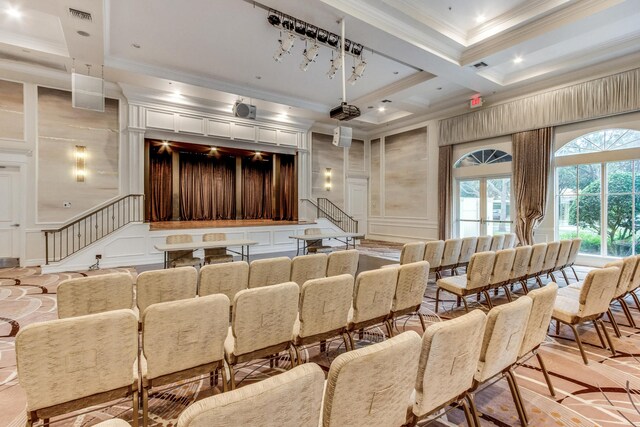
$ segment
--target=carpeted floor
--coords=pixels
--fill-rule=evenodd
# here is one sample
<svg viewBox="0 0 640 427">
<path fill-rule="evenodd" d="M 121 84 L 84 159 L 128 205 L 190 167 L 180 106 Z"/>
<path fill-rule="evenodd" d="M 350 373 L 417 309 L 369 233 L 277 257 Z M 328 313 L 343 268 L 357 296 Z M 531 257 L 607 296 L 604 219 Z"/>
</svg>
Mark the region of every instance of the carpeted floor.
<svg viewBox="0 0 640 427">
<path fill-rule="evenodd" d="M 589 367 L 583 364 L 574 342 L 570 340 L 570 330 L 564 326 L 559 336 L 551 335 L 541 350 L 556 389 L 557 397 L 551 399 L 535 358 L 528 361 L 516 370 L 517 376 L 531 421 L 531 426 L 640 426 L 640 380 L 640 331 L 622 326 L 623 338 L 617 339 L 609 328 L 619 354 L 612 358 L 610 352 L 599 347 L 597 335 L 589 325 L 580 330 L 591 361 Z M 67 278 L 90 274 L 105 274 L 115 269 L 96 272 L 48 274 L 42 275 L 38 269 L 0 269 L 0 426 L 23 426 L 26 419 L 24 411 L 25 396 L 18 383 L 15 367 L 14 338 L 19 329 L 27 324 L 56 318 L 56 288 L 58 283 Z M 208 378 L 203 378 L 162 391 L 150 399 L 151 425 L 174 426 L 179 413 L 194 401 L 220 392 L 219 388 L 210 388 Z M 502 380 L 476 393 L 476 400 L 482 415 L 482 426 L 510 426 L 519 424 L 506 381 Z M 130 402 L 121 402 L 106 408 L 52 423 L 53 426 L 89 426 L 114 416 L 131 420 Z M 272 369 L 268 361 L 251 363 L 238 370 L 236 377 L 241 386 L 278 373 L 287 368 L 289 359 L 283 355 Z M 435 285 L 429 284 L 422 309 L 432 323 L 461 315 L 464 311 L 457 307 L 453 298 L 444 301 L 438 316 L 434 312 Z M 320 352 L 318 347 L 305 350 L 304 357 L 328 368 L 332 360 L 345 349 L 340 339 L 329 343 L 326 352 Z M 369 256 L 398 259 L 398 248 L 372 244 L 360 247 L 366 265 L 380 264 Z M 371 328 L 358 342 L 358 346 L 368 345 L 385 339 L 381 328 Z M 443 417 L 430 425 L 464 425 L 463 413 L 454 409 L 448 413 L 448 424 Z M 420 331 L 419 321 L 415 317 L 401 319 L 395 327 L 400 331 L 410 329 Z M 487 309 L 482 300 L 471 304 L 473 308 Z M 620 324 L 627 324 L 620 310 L 615 311 Z M 501 303 L 507 301 L 501 293 L 494 301 Z M 633 310 L 636 321 L 640 323 L 640 311 Z M 135 275 L 135 269 L 118 269 Z M 587 270 L 579 268 L 579 275 L 584 276 Z"/>
</svg>

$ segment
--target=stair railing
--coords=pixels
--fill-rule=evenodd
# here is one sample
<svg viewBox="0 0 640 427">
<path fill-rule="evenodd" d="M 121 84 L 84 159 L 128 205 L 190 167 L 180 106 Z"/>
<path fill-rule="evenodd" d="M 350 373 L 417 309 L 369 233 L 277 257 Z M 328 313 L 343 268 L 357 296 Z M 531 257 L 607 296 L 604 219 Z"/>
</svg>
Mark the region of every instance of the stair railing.
<svg viewBox="0 0 640 427">
<path fill-rule="evenodd" d="M 317 198 L 317 216 L 320 218 L 327 218 L 334 224 L 339 227 L 344 231 L 348 233 L 358 233 L 358 221 L 348 214 L 335 204 L 326 198 Z"/>
<path fill-rule="evenodd" d="M 144 194 L 130 194 L 117 199 L 106 205 L 98 208 L 82 217 L 67 224 L 58 229 L 42 230 L 45 235 L 45 261 L 47 265 L 51 262 L 57 262 L 62 260 L 132 222 L 144 222 Z"/>
</svg>

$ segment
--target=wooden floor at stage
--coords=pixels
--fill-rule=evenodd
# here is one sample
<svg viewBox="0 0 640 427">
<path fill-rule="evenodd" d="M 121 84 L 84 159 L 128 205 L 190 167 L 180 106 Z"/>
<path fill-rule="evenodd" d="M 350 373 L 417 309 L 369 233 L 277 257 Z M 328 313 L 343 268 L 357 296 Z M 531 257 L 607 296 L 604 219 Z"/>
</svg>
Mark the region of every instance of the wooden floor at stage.
<svg viewBox="0 0 640 427">
<path fill-rule="evenodd" d="M 198 221 L 166 221 L 150 222 L 150 231 L 188 229 L 203 228 L 219 228 L 242 227 L 269 226 L 277 226 L 315 224 L 315 222 L 303 221 L 284 221 L 264 219 L 247 219 L 243 220 L 228 220 Z"/>
</svg>

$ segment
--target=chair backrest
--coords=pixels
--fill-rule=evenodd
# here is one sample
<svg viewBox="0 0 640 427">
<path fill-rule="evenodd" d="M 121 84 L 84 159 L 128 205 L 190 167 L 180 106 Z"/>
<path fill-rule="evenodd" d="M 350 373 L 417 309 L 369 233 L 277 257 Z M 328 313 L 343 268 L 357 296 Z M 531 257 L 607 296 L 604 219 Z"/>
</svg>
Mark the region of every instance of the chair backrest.
<svg viewBox="0 0 640 427">
<path fill-rule="evenodd" d="M 509 234 L 505 234 L 505 238 L 503 246 L 504 250 L 505 249 L 515 248 L 517 243 L 517 237 L 515 233 L 507 233 Z"/>
<path fill-rule="evenodd" d="M 501 235 L 493 235 L 490 250 L 493 251 L 497 251 L 503 249 L 504 245 L 505 235 L 503 234 L 499 234 Z"/>
<path fill-rule="evenodd" d="M 520 351 L 532 305 L 532 300 L 527 296 L 522 296 L 513 302 L 497 306 L 491 309 L 487 316 L 487 322 L 484 334 L 482 347 L 475 379 L 481 383 L 491 378 L 516 362 Z"/>
<path fill-rule="evenodd" d="M 457 265 L 462 245 L 462 239 L 449 239 L 445 241 L 445 243 L 441 265 L 442 267 Z"/>
<path fill-rule="evenodd" d="M 557 259 L 560 247 L 560 241 L 554 241 L 547 243 L 547 249 L 543 263 L 542 267 L 542 271 L 546 271 L 554 268 L 556 264 Z"/>
<path fill-rule="evenodd" d="M 202 236 L 202 242 L 221 241 L 226 240 L 226 234 L 224 233 L 207 233 Z"/>
<path fill-rule="evenodd" d="M 278 257 L 276 258 L 272 258 L 255 260 L 250 263 L 249 280 L 249 288 L 253 288 L 266 286 L 288 282 L 290 280 L 291 266 L 291 260 L 287 257 Z"/>
<path fill-rule="evenodd" d="M 288 282 L 270 286 L 244 290 L 237 293 L 234 300 L 234 308 L 232 316 L 232 333 L 235 339 L 233 353 L 239 355 L 281 344 L 291 340 L 295 321 L 298 313 L 299 286 L 293 282 Z"/>
<path fill-rule="evenodd" d="M 290 281 L 298 283 L 300 287 L 308 280 L 310 280 L 325 277 L 327 269 L 327 255 L 323 253 L 318 254 L 295 256 L 291 263 Z"/>
<path fill-rule="evenodd" d="M 120 309 L 129 309 L 133 308 L 134 295 L 133 290 L 133 279 L 129 273 L 114 273 L 69 279 L 62 281 L 57 288 L 58 319 L 85 315 Z"/>
<path fill-rule="evenodd" d="M 351 249 L 349 250 L 344 250 L 331 252 L 328 256 L 326 277 L 329 277 L 344 274 L 349 274 L 355 277 L 357 272 L 359 260 L 359 252 L 355 249 Z"/>
<path fill-rule="evenodd" d="M 197 270 L 193 267 L 188 266 L 171 269 L 147 271 L 138 275 L 136 299 L 141 318 L 145 309 L 152 304 L 183 299 L 194 298 L 197 293 Z"/>
<path fill-rule="evenodd" d="M 411 242 L 403 245 L 401 252 L 400 259 L 400 264 L 406 264 L 423 260 L 425 251 L 426 244 L 423 242 Z"/>
<path fill-rule="evenodd" d="M 637 264 L 629 284 L 628 290 L 626 291 L 630 292 L 634 291 L 636 289 L 640 286 L 640 255 L 636 255 L 635 257 L 636 257 Z"/>
<path fill-rule="evenodd" d="M 572 238 L 572 243 L 569 255 L 568 261 L 568 265 L 573 265 L 575 262 L 581 246 L 582 239 L 580 238 L 574 238 L 573 240 Z"/>
<path fill-rule="evenodd" d="M 226 249 L 224 246 L 219 248 L 205 248 L 204 251 L 206 257 L 213 257 L 211 258 L 219 257 L 223 257 L 227 258 L 232 259 L 232 255 L 227 255 Z M 202 236 L 202 241 L 205 242 L 222 241 L 227 239 L 225 233 L 207 233 Z"/>
<path fill-rule="evenodd" d="M 440 240 L 436 241 L 430 241 L 426 243 L 425 250 L 424 261 L 429 262 L 431 268 L 435 268 L 440 267 L 442 261 L 445 243 L 444 241 Z"/>
<path fill-rule="evenodd" d="M 203 399 L 187 407 L 181 414 L 177 423 L 177 427 L 240 426 L 265 427 L 318 427 L 320 419 L 324 381 L 324 374 L 321 368 L 313 363 L 307 363 L 282 373 L 244 387 Z"/>
<path fill-rule="evenodd" d="M 572 240 L 564 239 L 561 240 L 556 261 L 555 268 L 557 269 L 567 265 L 572 244 Z"/>
<path fill-rule="evenodd" d="M 468 266 L 466 275 L 467 279 L 467 289 L 479 289 L 488 286 L 491 276 L 495 260 L 495 252 L 488 251 L 474 254 L 471 259 Z"/>
<path fill-rule="evenodd" d="M 623 296 L 628 290 L 631 282 L 633 278 L 638 260 L 635 256 L 630 256 L 625 258 L 621 261 L 617 261 L 606 264 L 605 267 L 616 266 L 621 269 L 621 271 L 614 296 L 616 298 Z"/>
<path fill-rule="evenodd" d="M 304 234 L 307 235 L 317 235 L 322 234 L 322 229 L 320 228 L 307 228 L 304 230 Z"/>
<path fill-rule="evenodd" d="M 581 289 L 579 299 L 580 305 L 578 317 L 586 317 L 606 312 L 615 293 L 620 272 L 620 268 L 616 267 L 608 267 L 606 268 L 590 270 L 584 281 Z"/>
<path fill-rule="evenodd" d="M 457 263 L 468 263 L 471 257 L 475 252 L 477 244 L 477 237 L 466 237 L 462 239 L 460 255 Z"/>
<path fill-rule="evenodd" d="M 235 262 L 207 265 L 201 268 L 199 274 L 198 296 L 205 296 L 215 294 L 223 294 L 227 296 L 232 303 L 237 292 L 248 288 L 249 264 L 243 260 Z"/>
<path fill-rule="evenodd" d="M 138 320 L 133 310 L 123 309 L 82 316 L 30 324 L 19 331 L 16 337 L 15 345 L 18 377 L 21 388 L 26 392 L 26 411 L 33 411 L 68 402 L 100 393 L 132 385 L 137 380 L 134 371 L 138 354 Z"/>
<path fill-rule="evenodd" d="M 300 299 L 299 318 L 300 326 L 298 334 L 302 338 L 312 336 L 346 327 L 353 297 L 354 277 L 348 274 L 338 276 L 309 280 L 302 285 Z"/>
<path fill-rule="evenodd" d="M 540 345 L 546 338 L 553 311 L 558 289 L 558 284 L 551 282 L 544 287 L 530 291 L 527 295 L 532 301 L 532 306 L 530 316 L 526 326 L 526 330 L 522 344 L 520 348 L 518 357 L 521 357 L 530 352 Z"/>
<path fill-rule="evenodd" d="M 515 249 L 503 249 L 497 251 L 494 262 L 494 266 L 491 274 L 490 285 L 495 285 L 503 283 L 508 280 L 513 267 L 515 256 Z"/>
<path fill-rule="evenodd" d="M 393 267 L 389 268 L 384 268 L 362 272 L 357 277 L 355 282 L 353 304 L 353 313 L 352 322 L 357 323 L 386 316 L 390 313 L 396 287 L 398 275 L 398 268 Z"/>
<path fill-rule="evenodd" d="M 406 420 L 407 404 L 413 391 L 416 375 L 421 343 L 419 335 L 413 331 L 408 331 L 380 343 L 339 355 L 331 364 L 325 389 L 322 422 L 323 427 L 337 426 L 362 427 L 366 426 L 389 427 L 396 427 L 404 424 Z"/>
<path fill-rule="evenodd" d="M 228 297 L 220 294 L 197 298 L 153 304 L 146 309 L 142 318 L 142 349 L 146 362 L 148 379 L 158 378 L 162 376 L 222 360 L 224 359 L 224 344 L 228 331 L 229 307 L 230 303 Z"/>
<path fill-rule="evenodd" d="M 182 234 L 178 235 L 172 235 L 166 236 L 166 243 L 168 244 L 193 243 L 193 239 L 191 235 L 187 234 Z"/>
<path fill-rule="evenodd" d="M 539 243 L 532 246 L 531 260 L 530 258 L 527 274 L 530 275 L 539 273 L 542 269 L 544 262 L 547 250 L 547 243 Z"/>
<path fill-rule="evenodd" d="M 486 315 L 480 310 L 475 310 L 467 314 L 450 320 L 432 324 L 426 330 L 422 338 L 422 347 L 415 386 L 416 394 L 413 403 L 413 413 L 417 416 L 422 416 L 429 413 L 462 394 L 471 388 L 476 370 L 481 348 L 486 319 Z"/>
<path fill-rule="evenodd" d="M 531 258 L 532 248 L 531 246 L 520 246 L 515 248 L 515 256 L 512 269 L 508 279 L 513 280 L 526 276 L 529 267 L 529 263 Z"/>
<path fill-rule="evenodd" d="M 478 239 L 475 253 L 490 251 L 491 250 L 492 236 L 488 236 L 484 235 L 486 236 L 479 236 Z"/>
<path fill-rule="evenodd" d="M 392 304 L 392 312 L 395 312 L 406 309 L 419 306 L 422 304 L 429 277 L 430 266 L 427 260 L 413 263 L 400 266 L 398 270 L 398 276 L 395 294 Z"/>
</svg>

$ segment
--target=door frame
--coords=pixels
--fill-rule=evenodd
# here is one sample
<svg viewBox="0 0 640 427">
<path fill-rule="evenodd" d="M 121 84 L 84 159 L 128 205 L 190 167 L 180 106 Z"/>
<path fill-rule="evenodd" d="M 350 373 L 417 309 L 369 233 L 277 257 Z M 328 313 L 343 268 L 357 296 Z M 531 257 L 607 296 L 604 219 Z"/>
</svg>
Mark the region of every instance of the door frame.
<svg viewBox="0 0 640 427">
<path fill-rule="evenodd" d="M 363 230 L 360 226 L 358 227 L 359 233 L 368 234 L 368 220 L 369 198 L 369 179 L 365 177 L 357 177 L 353 176 L 351 177 L 347 177 L 345 181 L 345 209 L 348 214 L 351 215 L 351 201 L 349 189 L 349 186 L 354 183 L 359 184 L 363 183 L 366 188 L 365 206 L 364 213 L 364 218 L 366 229 Z"/>
<path fill-rule="evenodd" d="M 17 173 L 19 186 L 18 190 L 18 210 L 19 208 L 18 220 L 20 225 L 17 228 L 17 244 L 19 249 L 13 252 L 18 254 L 19 262 L 20 267 L 24 267 L 27 259 L 26 246 L 26 235 L 27 231 L 37 231 L 35 230 L 28 230 L 27 225 L 27 212 L 29 199 L 33 204 L 33 213 L 37 208 L 37 200 L 35 196 L 35 191 L 29 191 L 27 176 L 28 157 L 31 157 L 29 153 L 4 152 L 0 150 L 3 159 L 0 162 L 0 166 L 9 167 L 18 169 Z M 33 194 L 32 198 L 27 197 L 27 194 Z"/>
<path fill-rule="evenodd" d="M 487 235 L 488 228 L 488 223 L 494 221 L 486 219 L 487 210 L 486 201 L 486 181 L 490 179 L 495 179 L 510 178 L 512 181 L 512 174 L 498 173 L 493 174 L 474 176 L 462 176 L 454 177 L 454 187 L 453 191 L 454 197 L 454 235 L 460 237 L 460 197 L 459 192 L 460 182 L 465 181 L 480 181 L 479 192 L 480 204 L 479 208 L 480 212 L 480 216 L 479 221 L 480 225 L 479 230 L 479 235 Z M 511 186 L 509 210 L 509 214 L 511 219 L 510 224 L 511 232 L 513 232 L 514 204 L 513 191 L 513 187 Z"/>
</svg>

